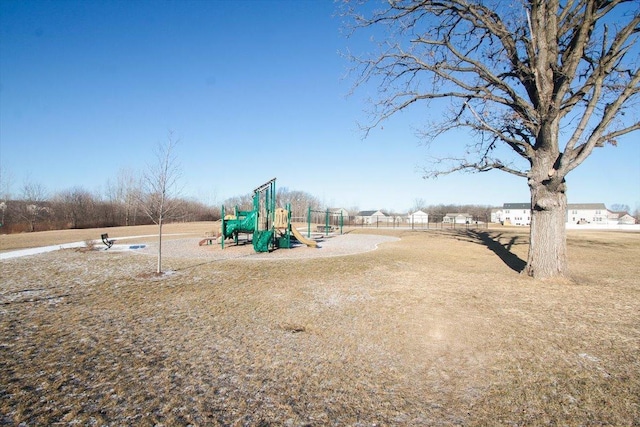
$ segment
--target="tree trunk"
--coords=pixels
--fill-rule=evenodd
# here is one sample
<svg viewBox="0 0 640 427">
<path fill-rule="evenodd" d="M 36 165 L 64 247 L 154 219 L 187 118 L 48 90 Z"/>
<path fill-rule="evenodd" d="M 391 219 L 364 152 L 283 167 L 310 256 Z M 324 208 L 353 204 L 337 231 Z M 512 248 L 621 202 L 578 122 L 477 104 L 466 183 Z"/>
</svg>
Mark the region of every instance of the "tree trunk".
<svg viewBox="0 0 640 427">
<path fill-rule="evenodd" d="M 530 245 L 528 255 L 527 264 L 523 272 L 528 275 L 537 279 L 566 276 L 568 269 L 566 242 L 566 216 L 567 200 L 565 192 L 566 186 L 563 178 L 552 176 L 555 169 L 538 167 L 536 169 L 545 171 L 538 174 L 532 167 L 532 177 L 528 180 L 531 191 L 531 207 Z"/>
<path fill-rule="evenodd" d="M 158 242 L 158 247 L 157 266 L 157 274 L 161 274 L 162 272 L 162 217 L 161 219 L 160 217 L 158 227 L 159 225 Z"/>
</svg>

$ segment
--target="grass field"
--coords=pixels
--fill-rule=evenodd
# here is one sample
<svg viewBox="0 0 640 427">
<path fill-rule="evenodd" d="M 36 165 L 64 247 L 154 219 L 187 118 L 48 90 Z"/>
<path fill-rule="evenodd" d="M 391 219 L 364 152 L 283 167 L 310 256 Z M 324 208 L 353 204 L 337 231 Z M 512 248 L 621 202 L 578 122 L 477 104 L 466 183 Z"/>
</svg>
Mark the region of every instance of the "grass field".
<svg viewBox="0 0 640 427">
<path fill-rule="evenodd" d="M 446 231 L 356 230 L 352 233 L 387 233 L 401 238 L 368 253 L 330 258 L 255 260 L 244 259 L 214 260 L 165 257 L 163 265 L 173 274 L 154 276 L 156 257 L 129 252 L 63 250 L 0 262 L 0 425 L 112 425 L 365 426 L 382 425 L 423 426 L 640 425 L 640 233 L 598 232 L 568 232 L 571 280 L 534 281 L 517 273 L 526 256 L 528 236 L 523 230 L 502 228 L 479 231 Z M 0 237 L 1 251 L 99 238 L 99 230 L 38 233 Z M 201 236 L 211 223 L 167 226 L 165 233 L 192 233 L 171 238 Z M 108 229 L 111 237 L 153 234 L 154 228 Z"/>
</svg>

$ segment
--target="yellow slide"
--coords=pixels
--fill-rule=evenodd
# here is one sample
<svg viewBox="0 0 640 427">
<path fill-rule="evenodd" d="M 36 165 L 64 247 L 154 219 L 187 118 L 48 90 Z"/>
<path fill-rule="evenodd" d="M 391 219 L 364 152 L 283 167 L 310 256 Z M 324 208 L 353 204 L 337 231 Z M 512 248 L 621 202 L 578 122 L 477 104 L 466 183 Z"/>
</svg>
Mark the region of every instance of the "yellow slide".
<svg viewBox="0 0 640 427">
<path fill-rule="evenodd" d="M 317 243 L 316 241 L 305 238 L 296 228 L 292 226 L 291 231 L 295 238 L 302 243 L 308 246 L 309 247 L 317 247 Z"/>
</svg>

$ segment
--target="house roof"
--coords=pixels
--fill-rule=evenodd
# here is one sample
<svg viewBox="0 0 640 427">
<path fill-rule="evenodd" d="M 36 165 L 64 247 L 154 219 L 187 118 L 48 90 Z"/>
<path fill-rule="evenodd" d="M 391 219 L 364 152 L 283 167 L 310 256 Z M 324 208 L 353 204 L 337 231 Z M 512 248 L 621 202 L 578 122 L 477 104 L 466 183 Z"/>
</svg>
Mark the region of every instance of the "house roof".
<svg viewBox="0 0 640 427">
<path fill-rule="evenodd" d="M 531 209 L 531 204 L 532 203 L 529 202 L 525 203 L 504 203 L 503 206 L 504 209 Z"/>
<path fill-rule="evenodd" d="M 622 217 L 626 215 L 631 216 L 628 212 L 624 211 L 610 211 L 611 214 L 615 214 L 619 216 L 617 217 Z"/>
<path fill-rule="evenodd" d="M 376 210 L 368 210 L 366 211 L 361 211 L 357 213 L 357 216 L 361 216 L 365 217 L 368 216 L 372 216 L 376 213 L 380 211 Z"/>
<path fill-rule="evenodd" d="M 566 209 L 583 210 L 606 210 L 606 207 L 604 203 L 579 203 L 577 204 L 568 204 Z M 503 203 L 503 209 L 531 209 L 531 203 Z"/>
<path fill-rule="evenodd" d="M 449 217 L 458 216 L 472 217 L 473 216 L 467 213 L 447 213 L 445 216 Z"/>
<path fill-rule="evenodd" d="M 569 204 L 567 205 L 567 209 L 581 210 L 606 210 L 606 207 L 604 203 L 583 203 L 579 204 Z"/>
</svg>

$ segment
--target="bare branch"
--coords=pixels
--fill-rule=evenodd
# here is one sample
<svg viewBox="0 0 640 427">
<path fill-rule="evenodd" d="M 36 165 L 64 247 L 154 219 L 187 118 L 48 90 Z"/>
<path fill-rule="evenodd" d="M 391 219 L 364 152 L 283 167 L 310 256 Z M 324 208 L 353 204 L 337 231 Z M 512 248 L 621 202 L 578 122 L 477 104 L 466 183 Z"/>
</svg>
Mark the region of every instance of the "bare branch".
<svg viewBox="0 0 640 427">
<path fill-rule="evenodd" d="M 398 112 L 420 103 L 447 98 L 456 113 L 444 116 L 422 134 L 433 140 L 456 128 L 468 128 L 478 135 L 484 151 L 501 143 L 533 166 L 541 153 L 559 160 L 554 173 L 557 180 L 581 163 L 594 147 L 601 146 L 606 135 L 610 139 L 635 130 L 635 124 L 622 125 L 618 130 L 607 130 L 616 114 L 622 112 L 638 94 L 632 77 L 637 72 L 629 70 L 630 49 L 640 31 L 640 14 L 630 8 L 625 21 L 616 22 L 617 31 L 610 37 L 601 21 L 620 6 L 631 3 L 627 0 L 594 1 L 590 0 L 532 0 L 523 3 L 521 8 L 498 1 L 492 3 L 472 0 L 396 0 L 367 17 L 357 14 L 354 28 L 374 28 L 383 25 L 391 36 L 377 55 L 353 58 L 358 75 L 356 87 L 377 82 L 379 99 L 373 103 L 373 121 L 362 126 L 365 135 Z M 559 128 L 568 114 L 579 115 L 575 129 L 565 143 L 563 154 L 559 149 Z M 471 165 L 478 171 L 490 167 L 511 172 L 513 168 L 504 168 L 510 162 L 505 158 L 498 161 L 464 162 L 465 167 Z M 627 76 L 623 83 L 615 78 L 616 73 Z"/>
</svg>

